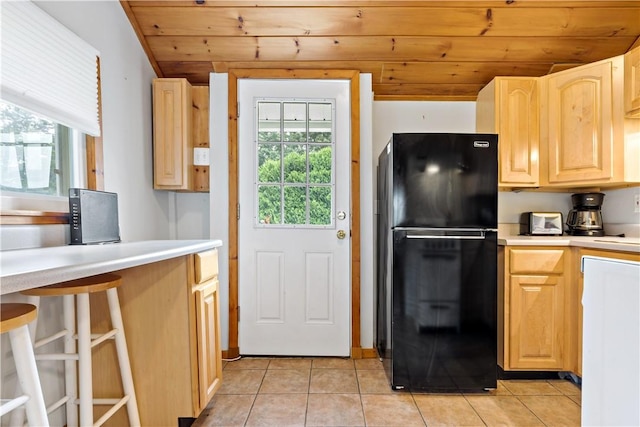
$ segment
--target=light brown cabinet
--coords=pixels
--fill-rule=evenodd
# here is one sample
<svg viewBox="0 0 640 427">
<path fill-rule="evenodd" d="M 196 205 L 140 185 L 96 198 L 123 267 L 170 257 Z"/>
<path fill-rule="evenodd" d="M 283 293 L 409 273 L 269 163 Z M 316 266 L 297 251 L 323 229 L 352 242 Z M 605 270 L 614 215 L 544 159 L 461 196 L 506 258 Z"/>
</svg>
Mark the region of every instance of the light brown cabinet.
<svg viewBox="0 0 640 427">
<path fill-rule="evenodd" d="M 537 79 L 529 77 L 496 77 L 479 92 L 476 105 L 476 131 L 483 133 L 497 133 L 499 137 L 499 187 L 505 188 L 518 187 L 539 187 L 539 109 Z"/>
<path fill-rule="evenodd" d="M 220 339 L 219 291 L 217 251 L 213 250 L 195 255 L 195 283 L 192 289 L 194 298 L 195 316 L 195 323 L 190 330 L 196 335 L 192 340 L 197 346 L 197 370 L 199 389 L 199 404 L 195 411 L 200 412 L 207 404 L 221 385 L 222 373 L 222 367 Z"/>
<path fill-rule="evenodd" d="M 178 78 L 159 78 L 153 80 L 153 124 L 154 188 L 164 190 L 195 191 L 209 191 L 208 166 L 195 166 L 193 149 L 197 147 L 208 148 L 208 109 L 209 97 L 208 87 L 191 86 L 186 79 Z"/>
<path fill-rule="evenodd" d="M 640 118 L 640 47 L 637 47 L 624 55 L 624 104 L 625 114 L 627 117 Z"/>
<path fill-rule="evenodd" d="M 141 423 L 146 426 L 176 426 L 179 418 L 197 418 L 221 385 L 222 362 L 220 349 L 217 250 L 184 256 L 115 272 L 123 278 L 123 285 L 118 289 Z M 93 363 L 101 367 L 94 375 L 94 393 L 106 396 L 121 392 L 116 356 L 109 346 L 94 348 Z M 106 324 L 108 306 L 103 295 L 92 295 L 92 325 L 97 330 L 108 330 L 111 326 Z M 120 410 L 104 425 L 111 426 L 128 425 L 126 410 Z"/>
<path fill-rule="evenodd" d="M 624 119 L 623 102 L 623 55 L 615 57 L 556 73 L 540 78 L 541 100 L 541 139 L 542 155 L 541 186 L 560 187 L 613 187 L 640 182 L 640 176 L 637 169 L 638 143 L 632 141 L 632 130 L 638 124 Z"/>
<path fill-rule="evenodd" d="M 565 322 L 566 304 L 565 295 L 570 273 L 570 256 L 569 249 L 553 247 L 527 247 L 523 246 L 511 247 L 500 247 L 499 256 L 499 295 L 498 312 L 499 324 L 498 363 L 504 370 L 547 371 L 559 371 L 565 368 L 565 353 L 566 343 Z"/>
<path fill-rule="evenodd" d="M 571 366 L 567 369 L 582 377 L 582 355 L 583 313 L 582 298 L 584 277 L 581 268 L 581 261 L 583 256 L 596 256 L 605 258 L 622 259 L 640 262 L 640 254 L 627 252 L 607 251 L 594 249 L 580 248 L 575 248 L 574 253 L 573 268 L 577 284 L 575 293 L 572 297 L 572 304 L 570 312 L 569 326 L 568 330 L 575 331 L 570 338 L 571 339 L 572 357 Z"/>
</svg>

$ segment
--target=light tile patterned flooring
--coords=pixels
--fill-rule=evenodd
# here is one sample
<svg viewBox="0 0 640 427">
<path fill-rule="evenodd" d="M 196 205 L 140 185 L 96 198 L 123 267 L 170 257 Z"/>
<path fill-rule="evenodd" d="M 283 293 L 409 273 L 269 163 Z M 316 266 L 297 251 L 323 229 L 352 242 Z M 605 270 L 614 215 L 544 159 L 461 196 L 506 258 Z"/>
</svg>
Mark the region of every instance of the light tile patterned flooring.
<svg viewBox="0 0 640 427">
<path fill-rule="evenodd" d="M 379 359 L 304 358 L 244 358 L 237 361 L 225 363 L 223 374 L 223 385 L 192 427 L 218 426 L 442 426 L 580 426 L 581 389 L 568 380 L 499 380 L 497 390 L 484 394 L 428 394 L 391 391 Z"/>
</svg>

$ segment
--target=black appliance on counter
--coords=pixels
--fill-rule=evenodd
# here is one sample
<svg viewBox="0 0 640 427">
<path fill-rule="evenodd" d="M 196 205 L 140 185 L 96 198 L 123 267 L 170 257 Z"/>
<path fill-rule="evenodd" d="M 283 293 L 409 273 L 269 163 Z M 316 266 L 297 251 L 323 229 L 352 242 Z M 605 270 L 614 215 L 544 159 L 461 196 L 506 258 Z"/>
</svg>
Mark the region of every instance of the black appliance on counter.
<svg viewBox="0 0 640 427">
<path fill-rule="evenodd" d="M 70 232 L 70 245 L 77 245 L 115 243 L 120 241 L 120 235 L 118 211 L 118 199 L 116 193 L 77 188 L 69 188 Z"/>
<path fill-rule="evenodd" d="M 568 214 L 566 224 L 568 228 L 567 232 L 569 235 L 582 236 L 604 236 L 605 234 L 601 212 L 601 208 L 605 194 L 603 193 L 576 193 L 571 196 L 573 207 Z"/>
<path fill-rule="evenodd" d="M 376 293 L 376 331 L 375 344 L 384 365 L 392 388 L 441 392 L 480 391 L 497 387 L 497 134 L 435 134 L 395 133 L 379 157 L 378 172 L 378 255 Z"/>
</svg>

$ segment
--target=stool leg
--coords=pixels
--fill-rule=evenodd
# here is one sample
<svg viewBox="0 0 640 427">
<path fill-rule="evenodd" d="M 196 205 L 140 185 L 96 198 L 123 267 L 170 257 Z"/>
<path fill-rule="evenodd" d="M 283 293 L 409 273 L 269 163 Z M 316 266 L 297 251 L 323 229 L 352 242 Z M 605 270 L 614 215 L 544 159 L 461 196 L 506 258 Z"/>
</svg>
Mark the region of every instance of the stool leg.
<svg viewBox="0 0 640 427">
<path fill-rule="evenodd" d="M 112 327 L 118 330 L 115 336 L 116 347 L 118 359 L 122 380 L 125 395 L 129 395 L 129 399 L 126 405 L 127 408 L 130 426 L 140 426 L 140 422 L 136 396 L 133 381 L 127 347 L 120 307 L 119 300 L 116 288 L 107 289 L 107 295 L 110 311 Z"/>
<path fill-rule="evenodd" d="M 91 338 L 89 298 L 89 293 L 82 293 L 77 295 L 78 327 L 78 345 L 79 399 L 80 425 L 84 427 L 94 425 L 93 412 L 92 368 Z"/>
<path fill-rule="evenodd" d="M 12 349 L 14 356 L 17 374 L 21 388 L 25 394 L 29 396 L 29 400 L 25 404 L 28 422 L 30 426 L 49 426 L 47 414 L 34 355 L 32 341 L 30 337 L 27 324 L 9 332 Z"/>
<path fill-rule="evenodd" d="M 77 365 L 75 360 L 64 360 L 65 380 L 65 394 L 69 399 L 66 403 L 66 423 L 67 427 L 78 427 L 77 382 Z M 64 338 L 64 352 L 68 354 L 76 354 L 76 328 L 75 299 L 73 295 L 63 295 L 64 328 L 68 332 Z"/>
<path fill-rule="evenodd" d="M 19 407 L 11 412 L 10 417 L 10 426 L 24 426 L 25 412 L 24 407 Z M 35 343 L 36 334 L 37 330 L 38 318 L 34 321 L 29 323 L 28 326 L 29 333 L 32 345 Z M 26 302 L 34 305 L 39 313 L 40 305 L 40 297 L 36 296 L 29 296 L 26 298 Z M 18 396 L 22 394 L 22 392 L 19 382 L 16 386 L 15 395 Z"/>
</svg>

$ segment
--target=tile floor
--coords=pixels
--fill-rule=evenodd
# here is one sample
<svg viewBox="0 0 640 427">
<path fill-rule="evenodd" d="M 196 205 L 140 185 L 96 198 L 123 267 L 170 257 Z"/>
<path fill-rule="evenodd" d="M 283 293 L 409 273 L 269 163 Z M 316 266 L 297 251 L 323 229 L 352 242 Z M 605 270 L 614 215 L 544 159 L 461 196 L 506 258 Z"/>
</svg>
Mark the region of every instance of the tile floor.
<svg viewBox="0 0 640 427">
<path fill-rule="evenodd" d="M 376 359 L 304 358 L 244 358 L 237 361 L 225 363 L 223 374 L 223 385 L 192 427 L 220 426 L 469 426 L 580 426 L 581 389 L 568 380 L 500 380 L 496 390 L 486 394 L 426 394 L 391 391 L 380 361 Z"/>
</svg>

